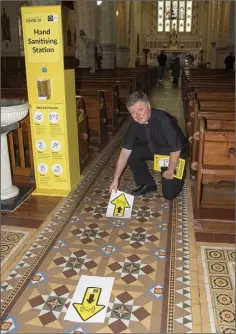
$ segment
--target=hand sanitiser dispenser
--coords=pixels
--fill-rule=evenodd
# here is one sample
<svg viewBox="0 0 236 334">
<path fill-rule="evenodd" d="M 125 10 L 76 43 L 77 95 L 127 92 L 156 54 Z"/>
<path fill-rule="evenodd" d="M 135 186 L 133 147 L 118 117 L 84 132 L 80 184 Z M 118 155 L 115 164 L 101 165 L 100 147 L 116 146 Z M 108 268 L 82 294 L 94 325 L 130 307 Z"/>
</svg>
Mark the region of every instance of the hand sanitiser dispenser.
<svg viewBox="0 0 236 334">
<path fill-rule="evenodd" d="M 38 95 L 38 99 L 41 100 L 49 100 L 51 98 L 51 94 L 50 79 L 42 78 L 44 79 L 38 79 L 37 81 Z"/>
<path fill-rule="evenodd" d="M 36 187 L 32 195 L 49 196 L 57 196 L 64 197 L 68 195 L 80 180 L 80 167 L 78 133 L 78 127 L 76 107 L 75 78 L 74 69 L 64 69 L 64 55 L 62 13 L 64 7 L 59 5 L 53 6 L 22 6 L 21 10 L 22 14 L 22 22 L 24 42 L 25 62 L 26 69 L 28 98 L 30 106 L 30 118 L 32 145 L 34 164 L 34 171 Z"/>
</svg>

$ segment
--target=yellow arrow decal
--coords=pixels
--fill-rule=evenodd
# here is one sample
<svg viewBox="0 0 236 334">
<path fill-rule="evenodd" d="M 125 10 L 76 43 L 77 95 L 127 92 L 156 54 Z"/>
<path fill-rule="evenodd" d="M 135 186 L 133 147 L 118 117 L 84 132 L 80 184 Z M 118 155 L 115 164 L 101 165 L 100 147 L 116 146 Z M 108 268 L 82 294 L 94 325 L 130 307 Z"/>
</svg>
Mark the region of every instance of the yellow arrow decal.
<svg viewBox="0 0 236 334">
<path fill-rule="evenodd" d="M 120 194 L 120 195 L 111 201 L 111 204 L 115 205 L 114 212 L 113 211 L 113 216 L 117 216 L 122 217 L 124 216 L 125 208 L 130 208 L 130 206 L 127 200 L 125 195 L 124 194 Z"/>
<path fill-rule="evenodd" d="M 98 301 L 101 293 L 101 288 L 92 287 L 88 287 L 84 295 L 82 303 L 73 303 L 73 305 L 75 309 L 80 316 L 83 321 L 86 321 L 92 317 L 100 311 L 106 306 L 104 305 L 98 305 Z"/>
</svg>

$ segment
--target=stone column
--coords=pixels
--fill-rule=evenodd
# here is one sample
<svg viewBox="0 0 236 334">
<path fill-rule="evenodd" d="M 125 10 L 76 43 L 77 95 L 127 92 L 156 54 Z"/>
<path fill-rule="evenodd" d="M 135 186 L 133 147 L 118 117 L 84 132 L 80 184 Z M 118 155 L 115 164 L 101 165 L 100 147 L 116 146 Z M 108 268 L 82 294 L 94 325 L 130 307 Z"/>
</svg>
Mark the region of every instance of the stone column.
<svg viewBox="0 0 236 334">
<path fill-rule="evenodd" d="M 204 1 L 200 2 L 199 3 L 199 21 L 198 25 L 199 29 L 199 36 L 202 40 L 202 46 L 204 53 L 200 55 L 203 56 L 203 62 L 205 63 L 207 60 L 207 52 L 208 46 L 207 42 L 208 32 L 208 12 L 209 8 L 208 7 L 208 3 Z"/>
<path fill-rule="evenodd" d="M 216 32 L 215 30 L 216 41 L 219 41 L 220 40 L 221 28 L 221 21 L 223 14 L 222 10 L 221 9 L 221 1 L 217 1 L 216 6 L 216 16 L 215 14 L 216 22 L 215 20 L 216 26 Z"/>
<path fill-rule="evenodd" d="M 77 0 L 75 3 L 75 7 L 77 19 L 76 30 L 77 37 L 76 54 L 77 58 L 79 58 L 80 62 L 80 67 L 91 67 L 91 72 L 95 72 L 95 35 L 96 13 L 96 5 L 97 7 L 96 1 Z"/>
<path fill-rule="evenodd" d="M 137 54 L 136 49 L 136 38 L 135 19 L 135 5 L 134 1 L 130 1 L 129 21 L 129 42 L 130 54 L 129 63 L 129 67 L 135 67 L 135 63 Z"/>
<path fill-rule="evenodd" d="M 208 12 L 207 13 L 207 29 L 206 52 L 206 63 L 210 63 L 211 45 L 211 29 L 212 11 L 212 2 L 208 2 L 207 7 Z"/>
<path fill-rule="evenodd" d="M 223 41 L 224 41 L 226 45 L 228 41 L 228 37 L 230 25 L 231 21 L 230 22 L 231 8 L 231 2 L 227 2 L 227 0 L 224 4 L 224 13 L 221 24 L 222 24 L 223 28 L 222 35 L 221 37 Z M 233 21 L 235 22 L 235 18 Z"/>
<path fill-rule="evenodd" d="M 236 7 L 235 1 L 230 1 L 228 5 L 229 7 L 229 25 L 227 37 L 227 46 L 228 52 L 235 52 L 235 16 L 235 5 Z"/>
<path fill-rule="evenodd" d="M 86 17 L 90 19 L 86 22 L 87 24 L 86 29 L 88 37 L 87 44 L 87 53 L 88 57 L 87 62 L 88 64 L 91 68 L 90 72 L 93 73 L 95 72 L 95 56 L 96 36 L 96 23 L 97 9 L 97 5 L 96 1 L 87 1 L 86 8 Z"/>
<path fill-rule="evenodd" d="M 116 39 L 116 12 L 115 3 L 114 1 L 110 1 L 104 0 L 100 7 L 101 12 L 99 13 L 101 14 L 100 19 L 101 19 L 100 24 L 100 43 L 102 50 L 102 68 L 106 69 L 110 69 L 115 68 L 115 57 L 116 43 L 114 42 Z"/>
<path fill-rule="evenodd" d="M 88 38 L 86 28 L 86 19 L 87 21 L 86 14 L 86 8 L 87 4 L 85 0 L 79 0 L 75 2 L 75 7 L 77 20 L 76 21 L 76 56 L 79 60 L 80 62 L 80 66 L 78 67 L 88 67 L 88 59 L 87 46 L 87 42 Z"/>
<path fill-rule="evenodd" d="M 117 5 L 116 26 L 116 66 L 119 67 L 128 67 L 129 61 L 129 49 L 127 43 L 128 43 L 127 38 L 127 31 L 126 10 L 126 6 L 125 1 L 120 0 L 122 1 L 118 1 Z"/>
<path fill-rule="evenodd" d="M 218 6 L 217 1 L 212 1 L 211 12 L 211 42 L 216 42 L 217 38 L 217 12 Z"/>
<path fill-rule="evenodd" d="M 8 144 L 7 133 L 3 133 L 2 135 L 1 133 L 1 200 L 4 200 L 12 198 L 18 195 L 19 191 L 17 187 L 12 184 L 11 167 L 10 163 L 9 154 Z"/>
<path fill-rule="evenodd" d="M 5 99 L 1 99 L 1 200 L 6 200 L 14 197 L 18 195 L 19 189 L 15 186 L 12 183 L 11 169 L 9 153 L 8 144 L 7 134 L 12 131 L 16 130 L 19 126 L 19 121 L 24 118 L 25 118 L 28 113 L 29 107 L 30 107 L 28 103 L 23 102 L 20 100 Z M 19 104 L 16 103 L 19 102 Z"/>
</svg>

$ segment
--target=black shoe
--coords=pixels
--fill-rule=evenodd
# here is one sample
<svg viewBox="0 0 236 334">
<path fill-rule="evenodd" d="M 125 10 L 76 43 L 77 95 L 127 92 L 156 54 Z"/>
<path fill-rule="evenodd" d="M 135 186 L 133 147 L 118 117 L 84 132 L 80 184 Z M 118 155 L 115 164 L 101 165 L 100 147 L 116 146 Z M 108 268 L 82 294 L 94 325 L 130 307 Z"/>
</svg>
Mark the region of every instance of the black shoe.
<svg viewBox="0 0 236 334">
<path fill-rule="evenodd" d="M 148 185 L 144 184 L 144 185 L 139 186 L 131 192 L 132 195 L 137 196 L 145 194 L 149 192 L 156 191 L 157 189 L 156 185 Z"/>
</svg>

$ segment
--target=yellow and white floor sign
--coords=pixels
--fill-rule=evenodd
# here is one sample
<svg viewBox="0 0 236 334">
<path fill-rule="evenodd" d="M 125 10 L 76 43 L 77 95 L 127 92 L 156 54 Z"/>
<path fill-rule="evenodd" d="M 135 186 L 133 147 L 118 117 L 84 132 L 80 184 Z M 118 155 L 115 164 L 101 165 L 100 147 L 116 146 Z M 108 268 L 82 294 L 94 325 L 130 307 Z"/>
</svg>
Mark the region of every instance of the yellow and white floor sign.
<svg viewBox="0 0 236 334">
<path fill-rule="evenodd" d="M 107 209 L 106 216 L 109 217 L 131 218 L 133 204 L 134 200 L 134 196 L 131 195 L 120 191 L 115 192 L 113 191 L 110 197 L 109 203 Z"/>
<path fill-rule="evenodd" d="M 65 320 L 76 322 L 83 322 L 104 323 L 107 310 L 109 303 L 111 293 L 114 282 L 114 277 L 109 277 L 87 276 L 82 275 L 76 289 L 69 307 L 65 317 Z"/>
</svg>

